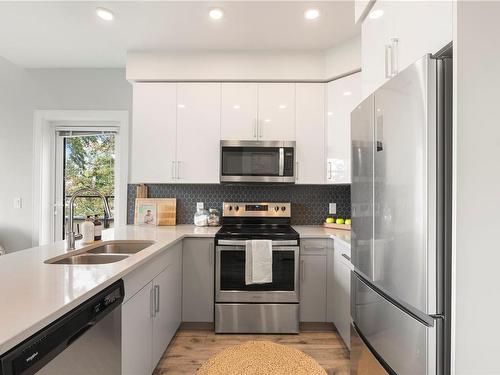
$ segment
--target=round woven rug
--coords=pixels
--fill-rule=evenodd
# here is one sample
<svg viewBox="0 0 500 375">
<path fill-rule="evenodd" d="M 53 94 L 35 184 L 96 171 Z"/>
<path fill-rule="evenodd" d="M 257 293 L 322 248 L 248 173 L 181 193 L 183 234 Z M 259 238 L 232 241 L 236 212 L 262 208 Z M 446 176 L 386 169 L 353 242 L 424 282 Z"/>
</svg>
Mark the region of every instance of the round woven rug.
<svg viewBox="0 0 500 375">
<path fill-rule="evenodd" d="M 245 343 L 229 347 L 209 358 L 197 371 L 197 375 L 234 375 L 238 374 L 269 375 L 279 374 L 316 375 L 327 375 L 326 371 L 312 358 L 299 350 L 286 346 L 267 341 L 249 341 Z"/>
</svg>

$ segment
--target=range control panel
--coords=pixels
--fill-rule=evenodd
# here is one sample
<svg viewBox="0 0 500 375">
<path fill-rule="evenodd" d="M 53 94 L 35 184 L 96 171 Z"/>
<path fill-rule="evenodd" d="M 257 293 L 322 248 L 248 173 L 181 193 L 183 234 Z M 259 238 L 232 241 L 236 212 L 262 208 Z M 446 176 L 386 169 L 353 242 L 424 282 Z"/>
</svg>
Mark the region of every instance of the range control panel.
<svg viewBox="0 0 500 375">
<path fill-rule="evenodd" d="M 263 203 L 235 202 L 223 202 L 223 216 L 226 217 L 291 217 L 291 203 L 269 202 Z"/>
</svg>

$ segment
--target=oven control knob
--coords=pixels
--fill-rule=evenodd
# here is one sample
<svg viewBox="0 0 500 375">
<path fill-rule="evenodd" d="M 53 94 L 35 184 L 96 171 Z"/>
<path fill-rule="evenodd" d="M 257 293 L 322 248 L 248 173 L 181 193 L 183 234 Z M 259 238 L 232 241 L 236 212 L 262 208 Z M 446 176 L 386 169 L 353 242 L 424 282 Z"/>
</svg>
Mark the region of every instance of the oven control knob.
<svg viewBox="0 0 500 375">
<path fill-rule="evenodd" d="M 233 207 L 230 205 L 229 207 L 228 205 L 228 210 L 231 211 L 232 211 Z"/>
<path fill-rule="evenodd" d="M 284 207 L 283 205 L 281 208 L 282 211 L 285 211 L 286 209 L 285 205 Z"/>
<path fill-rule="evenodd" d="M 275 211 L 279 211 L 279 206 L 276 206 L 274 207 Z"/>
<path fill-rule="evenodd" d="M 235 211 L 239 211 L 239 206 L 236 206 L 234 207 Z"/>
</svg>

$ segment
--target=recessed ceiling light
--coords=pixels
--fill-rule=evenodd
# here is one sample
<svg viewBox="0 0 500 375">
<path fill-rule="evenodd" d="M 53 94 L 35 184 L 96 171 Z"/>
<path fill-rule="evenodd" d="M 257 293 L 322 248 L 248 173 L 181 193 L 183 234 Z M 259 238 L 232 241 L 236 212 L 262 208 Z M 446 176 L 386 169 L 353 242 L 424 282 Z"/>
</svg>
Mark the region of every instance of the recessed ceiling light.
<svg viewBox="0 0 500 375">
<path fill-rule="evenodd" d="M 373 11 L 369 13 L 369 18 L 372 19 L 377 19 L 383 16 L 384 12 L 382 9 L 376 9 L 378 10 L 373 10 Z"/>
<path fill-rule="evenodd" d="M 111 21 L 114 19 L 114 15 L 110 10 L 103 8 L 97 8 L 96 11 L 97 16 L 103 20 L 107 21 Z"/>
<path fill-rule="evenodd" d="M 240 105 L 236 104 L 232 107 L 235 109 L 240 109 Z"/>
<path fill-rule="evenodd" d="M 286 109 L 286 105 L 283 104 L 278 106 L 280 107 L 278 108 L 282 109 Z"/>
<path fill-rule="evenodd" d="M 333 112 L 327 112 L 328 116 L 332 116 L 333 114 Z"/>
<path fill-rule="evenodd" d="M 218 20 L 222 18 L 223 18 L 224 14 L 223 10 L 219 8 L 214 8 L 210 10 L 209 13 L 210 18 L 215 19 L 213 20 Z"/>
<path fill-rule="evenodd" d="M 315 9 L 309 9 L 304 13 L 304 17 L 309 20 L 313 20 L 318 18 L 320 14 L 319 10 Z"/>
<path fill-rule="evenodd" d="M 348 96 L 352 95 L 352 92 L 348 91 L 347 91 L 343 93 L 344 96 Z"/>
<path fill-rule="evenodd" d="M 267 123 L 268 123 L 272 120 L 268 119 L 263 120 Z"/>
<path fill-rule="evenodd" d="M 178 108 L 185 108 L 185 105 L 183 104 L 178 104 Z"/>
</svg>

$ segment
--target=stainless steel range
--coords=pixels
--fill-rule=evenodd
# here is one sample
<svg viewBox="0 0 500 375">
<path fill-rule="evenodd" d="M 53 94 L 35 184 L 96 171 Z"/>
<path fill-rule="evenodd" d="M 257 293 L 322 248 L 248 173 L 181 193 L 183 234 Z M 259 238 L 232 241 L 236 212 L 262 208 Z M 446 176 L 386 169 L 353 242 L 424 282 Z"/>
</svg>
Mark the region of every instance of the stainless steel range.
<svg viewBox="0 0 500 375">
<path fill-rule="evenodd" d="M 291 203 L 253 203 L 227 202 L 223 205 L 222 227 L 215 236 L 216 248 L 215 301 L 215 329 L 217 333 L 298 333 L 299 329 L 299 234 L 290 226 L 291 210 Z M 245 284 L 245 256 L 246 240 L 264 239 L 272 241 L 272 282 L 261 284 Z"/>
</svg>

